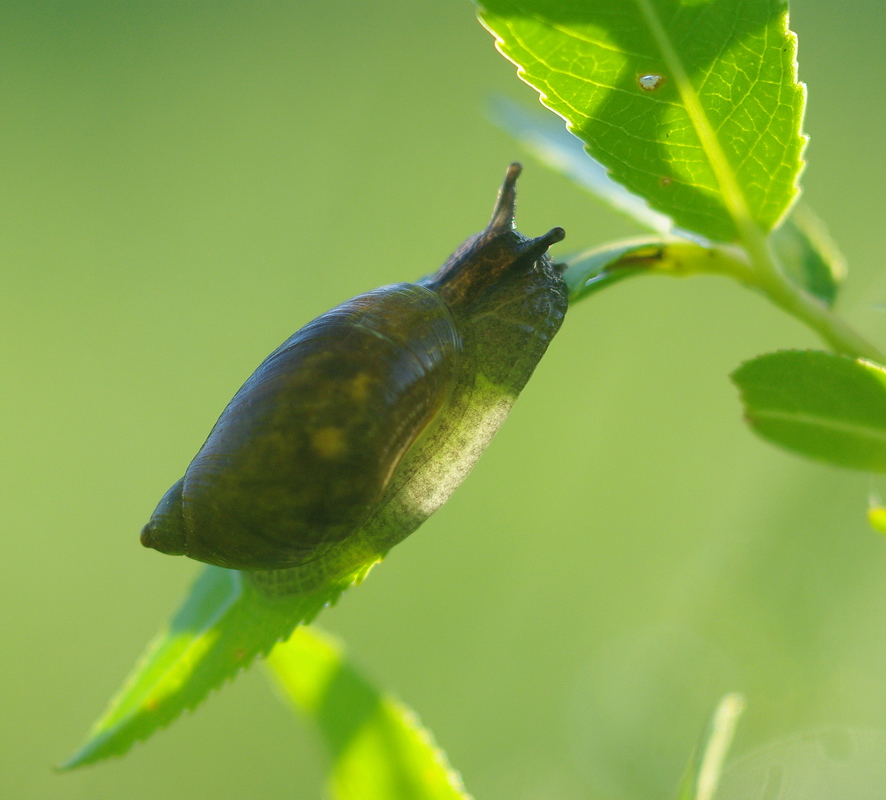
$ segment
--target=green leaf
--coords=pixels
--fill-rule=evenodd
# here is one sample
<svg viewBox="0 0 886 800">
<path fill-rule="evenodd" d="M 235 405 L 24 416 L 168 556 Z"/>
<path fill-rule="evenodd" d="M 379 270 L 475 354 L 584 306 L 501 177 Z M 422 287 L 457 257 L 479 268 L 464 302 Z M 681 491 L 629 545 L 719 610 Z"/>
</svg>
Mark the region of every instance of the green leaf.
<svg viewBox="0 0 886 800">
<path fill-rule="evenodd" d="M 214 689 L 249 665 L 256 655 L 265 654 L 280 640 L 288 637 L 296 625 L 308 622 L 326 605 L 333 604 L 347 587 L 361 581 L 372 567 L 371 563 L 340 582 L 309 594 L 275 598 L 262 593 L 239 572 L 213 567 L 204 569 L 178 613 L 149 646 L 134 670 L 101 718 L 94 725 L 85 744 L 60 769 L 71 769 L 124 753 L 137 741 L 145 739 L 171 722 L 185 710 L 194 708 Z"/>
<path fill-rule="evenodd" d="M 805 99 L 804 87 L 796 81 L 796 39 L 787 27 L 787 5 L 781 0 L 484 0 L 478 2 L 482 23 L 495 35 L 498 49 L 517 66 L 520 77 L 539 91 L 543 103 L 562 117 L 614 179 L 671 218 L 680 227 L 719 241 L 748 240 L 757 229 L 767 233 L 778 224 L 796 195 L 805 138 L 799 133 Z"/>
<path fill-rule="evenodd" d="M 616 242 L 568 257 L 565 261 L 566 268 L 563 275 L 569 291 L 569 303 L 573 304 L 589 295 L 631 276 L 641 274 L 648 269 L 649 263 L 662 260 L 665 250 L 665 243 L 659 239 L 638 239 L 625 242 Z"/>
<path fill-rule="evenodd" d="M 745 706 L 744 696 L 736 693 L 731 693 L 724 696 L 720 701 L 709 724 L 702 747 L 693 754 L 678 792 L 677 800 L 713 800 L 721 777 L 726 756 L 734 736 L 736 726 Z"/>
<path fill-rule="evenodd" d="M 550 168 L 562 174 L 635 222 L 660 234 L 683 236 L 688 234 L 676 227 L 670 218 L 652 209 L 644 199 L 632 193 L 611 179 L 602 165 L 586 153 L 580 141 L 566 130 L 561 121 L 549 115 L 533 112 L 501 96 L 492 105 L 493 120 L 523 144 L 533 155 Z M 773 231 L 772 243 L 780 263 L 791 280 L 829 306 L 833 306 L 839 287 L 846 275 L 845 260 L 821 219 L 805 203 L 796 204 L 780 226 Z M 620 273 L 620 278 L 635 273 Z M 603 288 L 602 284 L 595 284 L 595 289 Z"/>
<path fill-rule="evenodd" d="M 330 636 L 311 628 L 300 628 L 287 642 L 276 645 L 267 660 L 269 671 L 290 703 L 309 716 L 321 732 L 333 761 L 330 782 L 331 795 L 341 800 L 468 800 L 460 778 L 449 766 L 444 755 L 435 745 L 428 731 L 422 727 L 412 711 L 374 687 L 346 658 L 341 645 Z"/>
<path fill-rule="evenodd" d="M 712 274 L 727 275 L 741 281 L 747 279 L 747 265 L 726 248 L 703 246 L 680 239 L 639 238 L 612 243 L 566 258 L 563 276 L 569 290 L 569 300 L 572 304 L 627 277 L 643 274 L 655 274 L 682 277 L 698 274 Z"/>
<path fill-rule="evenodd" d="M 772 242 L 780 262 L 789 278 L 801 287 L 824 302 L 828 307 L 834 304 L 840 284 L 846 275 L 845 261 L 823 223 L 806 204 L 799 203 L 792 211 L 781 226 L 773 232 Z"/>
<path fill-rule="evenodd" d="M 757 433 L 776 444 L 810 457 L 845 467 L 886 473 L 886 368 L 868 361 L 817 351 L 782 351 L 761 356 L 743 364 L 731 377 L 740 389 L 748 422 Z"/>
</svg>

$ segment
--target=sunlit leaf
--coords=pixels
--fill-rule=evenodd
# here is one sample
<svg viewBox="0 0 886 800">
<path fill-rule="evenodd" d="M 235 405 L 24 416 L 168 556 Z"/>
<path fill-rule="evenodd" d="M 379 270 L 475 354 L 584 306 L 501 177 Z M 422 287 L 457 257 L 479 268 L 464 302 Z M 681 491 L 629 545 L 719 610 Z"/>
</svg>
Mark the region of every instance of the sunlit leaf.
<svg viewBox="0 0 886 800">
<path fill-rule="evenodd" d="M 330 781 L 331 795 L 338 800 L 467 800 L 460 777 L 453 771 L 427 731 L 409 709 L 374 687 L 347 659 L 341 645 L 331 637 L 311 628 L 300 628 L 287 642 L 276 645 L 267 660 L 269 671 L 289 701 L 312 719 L 321 732 L 332 760 Z"/>
<path fill-rule="evenodd" d="M 334 603 L 348 586 L 360 581 L 369 570 L 370 565 L 330 587 L 306 595 L 272 598 L 260 592 L 238 572 L 212 567 L 205 568 L 178 613 L 149 646 L 135 669 L 103 715 L 94 725 L 85 744 L 61 768 L 71 769 L 124 753 L 137 741 L 145 739 L 171 722 L 185 710 L 194 708 L 212 691 L 251 663 L 256 655 L 267 653 L 280 640 L 288 636 L 296 625 L 310 621 L 325 605 Z"/>
<path fill-rule="evenodd" d="M 868 361 L 817 351 L 783 351 L 762 356 L 745 363 L 731 376 L 741 391 L 747 420 L 754 430 L 768 440 L 805 455 L 841 466 L 876 472 L 886 472 L 886 368 Z"/>
<path fill-rule="evenodd" d="M 845 260 L 830 236 L 823 222 L 804 203 L 798 203 L 780 227 L 773 232 L 772 242 L 780 261 L 789 277 L 797 284 L 829 306 L 834 303 L 840 285 L 846 274 Z"/>
<path fill-rule="evenodd" d="M 614 179 L 674 220 L 677 226 L 723 242 L 747 238 L 749 229 L 768 231 L 778 224 L 796 195 L 804 139 L 799 132 L 806 94 L 796 79 L 795 38 L 787 29 L 787 5 L 779 0 L 483 0 L 479 2 L 481 20 L 496 37 L 498 49 L 517 66 L 521 78 L 538 90 L 545 105 L 560 115 Z"/>
</svg>

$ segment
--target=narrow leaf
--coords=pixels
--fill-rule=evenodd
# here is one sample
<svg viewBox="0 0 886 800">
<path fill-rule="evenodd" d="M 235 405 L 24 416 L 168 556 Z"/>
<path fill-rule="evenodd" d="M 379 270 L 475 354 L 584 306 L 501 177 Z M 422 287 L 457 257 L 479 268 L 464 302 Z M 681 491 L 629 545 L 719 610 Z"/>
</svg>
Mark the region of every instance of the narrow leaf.
<svg viewBox="0 0 886 800">
<path fill-rule="evenodd" d="M 740 280 L 746 280 L 747 264 L 733 253 L 734 248 L 704 246 L 676 238 L 667 239 L 648 237 L 616 242 L 571 256 L 565 260 L 564 279 L 569 289 L 569 298 L 571 304 L 632 275 L 655 274 L 682 277 L 699 274 L 713 274 L 726 275 Z"/>
<path fill-rule="evenodd" d="M 569 303 L 573 304 L 589 295 L 631 276 L 640 274 L 649 267 L 650 263 L 661 260 L 664 256 L 665 248 L 664 241 L 657 239 L 640 239 L 610 244 L 571 256 L 564 261 L 566 267 L 563 276 L 569 291 Z"/>
<path fill-rule="evenodd" d="M 805 98 L 804 88 L 796 81 L 796 39 L 787 27 L 787 5 L 781 0 L 575 0 L 479 0 L 481 22 L 495 35 L 498 49 L 518 67 L 519 76 L 539 92 L 543 103 L 566 120 L 571 130 L 618 183 L 642 197 L 681 227 L 720 242 L 747 239 L 752 229 L 767 233 L 778 224 L 796 195 L 804 140 L 800 130 Z"/>
<path fill-rule="evenodd" d="M 322 734 L 333 762 L 330 779 L 331 795 L 339 800 L 468 800 L 461 781 L 411 710 L 377 689 L 347 660 L 341 645 L 330 636 L 312 628 L 300 628 L 287 642 L 276 645 L 267 660 L 269 671 L 289 702 L 311 718 Z"/>
<path fill-rule="evenodd" d="M 731 377 L 741 391 L 747 421 L 756 432 L 772 442 L 812 458 L 824 460 L 840 466 L 876 472 L 886 472 L 886 368 L 868 361 L 817 351 L 782 351 L 761 356 L 743 364 Z"/>
<path fill-rule="evenodd" d="M 211 692 L 251 663 L 257 655 L 265 654 L 280 640 L 288 637 L 296 625 L 310 621 L 324 606 L 334 603 L 347 587 L 362 580 L 372 565 L 367 566 L 333 586 L 306 595 L 272 598 L 260 592 L 238 572 L 214 567 L 204 569 L 178 613 L 149 646 L 133 672 L 101 718 L 94 725 L 85 744 L 60 769 L 71 769 L 124 753 L 137 741 L 145 739 L 171 722 L 185 710 L 194 708 Z"/>
<path fill-rule="evenodd" d="M 721 777 L 726 756 L 731 745 L 737 724 L 745 706 L 744 696 L 736 693 L 731 693 L 724 696 L 719 703 L 709 724 L 702 747 L 698 749 L 691 759 L 677 796 L 677 800 L 713 800 Z"/>
<path fill-rule="evenodd" d="M 774 231 L 772 238 L 773 245 L 786 274 L 798 285 L 830 306 L 834 303 L 840 285 L 846 274 L 845 260 L 830 236 L 823 222 L 804 203 L 798 203 L 781 226 Z"/>
</svg>

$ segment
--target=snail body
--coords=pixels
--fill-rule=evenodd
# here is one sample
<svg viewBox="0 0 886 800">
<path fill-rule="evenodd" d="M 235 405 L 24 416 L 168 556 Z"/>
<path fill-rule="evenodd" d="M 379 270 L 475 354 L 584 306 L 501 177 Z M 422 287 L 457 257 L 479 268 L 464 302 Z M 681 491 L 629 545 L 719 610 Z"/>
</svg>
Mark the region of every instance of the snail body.
<svg viewBox="0 0 886 800">
<path fill-rule="evenodd" d="M 273 594 L 308 590 L 349 573 L 405 538 L 446 501 L 468 473 L 500 425 L 562 323 L 567 304 L 566 287 L 546 250 L 565 236 L 561 227 L 531 241 L 514 229 L 515 183 L 521 167 L 510 166 L 489 226 L 463 244 L 436 273 L 415 284 L 392 284 L 351 299 L 307 324 L 270 355 L 232 398 L 182 478 L 167 492 L 141 534 L 144 546 L 245 572 L 252 581 Z"/>
</svg>

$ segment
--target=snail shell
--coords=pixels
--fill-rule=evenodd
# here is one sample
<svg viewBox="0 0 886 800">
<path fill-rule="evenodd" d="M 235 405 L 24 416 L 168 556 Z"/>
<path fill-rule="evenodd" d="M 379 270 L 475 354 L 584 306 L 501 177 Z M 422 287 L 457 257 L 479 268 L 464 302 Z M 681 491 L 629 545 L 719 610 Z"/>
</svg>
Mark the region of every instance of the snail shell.
<svg viewBox="0 0 886 800">
<path fill-rule="evenodd" d="M 165 495 L 140 536 L 144 546 L 224 567 L 252 571 L 252 578 L 274 591 L 302 591 L 348 573 L 407 537 L 452 494 L 495 433 L 561 324 L 568 303 L 565 284 L 545 251 L 566 234 L 558 227 L 531 241 L 514 229 L 515 185 L 521 167 L 510 165 L 488 228 L 465 242 L 435 274 L 415 284 L 399 283 L 356 296 L 307 324 L 268 357 L 230 401 L 183 477 Z"/>
</svg>

